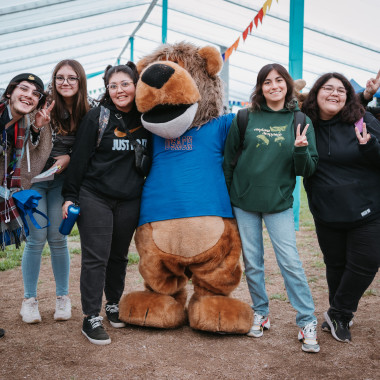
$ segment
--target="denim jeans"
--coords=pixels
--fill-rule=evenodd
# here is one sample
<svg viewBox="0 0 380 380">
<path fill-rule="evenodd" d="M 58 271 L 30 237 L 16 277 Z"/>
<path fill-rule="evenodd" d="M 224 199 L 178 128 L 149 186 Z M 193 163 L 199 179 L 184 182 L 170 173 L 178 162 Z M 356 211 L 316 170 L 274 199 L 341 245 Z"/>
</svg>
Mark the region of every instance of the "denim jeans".
<svg viewBox="0 0 380 380">
<path fill-rule="evenodd" d="M 59 232 L 59 226 L 62 220 L 62 204 L 63 200 L 61 193 L 64 177 L 65 176 L 61 175 L 50 181 L 39 182 L 32 185 L 31 189 L 38 191 L 42 198 L 39 202 L 38 209 L 47 215 L 50 221 L 50 226 L 42 229 L 36 229 L 28 217 L 27 221 L 30 231 L 23 254 L 22 261 L 22 270 L 24 285 L 24 298 L 37 297 L 37 286 L 40 269 L 42 251 L 47 240 L 50 248 L 52 265 L 56 286 L 56 296 L 68 295 L 70 264 L 70 259 L 67 244 L 67 237 L 63 235 Z M 35 217 L 40 226 L 46 225 L 46 220 L 36 213 Z"/>
<path fill-rule="evenodd" d="M 297 312 L 296 319 L 296 323 L 300 328 L 317 319 L 314 315 L 314 304 L 304 271 L 299 256 L 296 245 L 293 209 L 291 208 L 281 212 L 271 214 L 245 211 L 234 206 L 234 213 L 237 220 L 240 236 L 241 236 L 246 275 L 248 286 L 253 303 L 252 309 L 257 313 L 265 316 L 269 314 L 269 302 L 265 286 L 264 259 L 263 230 L 262 220 L 265 222 L 284 281 L 289 300 L 291 304 Z"/>
<path fill-rule="evenodd" d="M 103 291 L 108 302 L 118 303 L 124 290 L 126 271 L 128 261 L 127 257 L 130 243 L 138 223 L 140 204 L 140 198 L 129 200 L 117 200 L 100 196 L 93 193 L 82 187 L 79 196 L 81 211 L 78 220 L 78 227 L 80 234 L 82 255 L 80 285 L 82 309 L 84 315 L 92 315 L 97 314 L 101 311 Z"/>
</svg>

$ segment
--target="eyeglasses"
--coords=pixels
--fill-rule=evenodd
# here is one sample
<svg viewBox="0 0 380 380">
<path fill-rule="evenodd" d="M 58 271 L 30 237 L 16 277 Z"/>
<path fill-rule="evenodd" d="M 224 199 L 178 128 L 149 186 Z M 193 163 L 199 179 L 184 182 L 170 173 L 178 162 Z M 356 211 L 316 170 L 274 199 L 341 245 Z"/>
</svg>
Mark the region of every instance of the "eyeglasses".
<svg viewBox="0 0 380 380">
<path fill-rule="evenodd" d="M 75 85 L 79 80 L 79 78 L 77 77 L 70 76 L 67 78 L 64 77 L 60 75 L 56 76 L 55 75 L 55 80 L 57 84 L 62 85 L 66 81 L 71 85 Z"/>
<path fill-rule="evenodd" d="M 30 92 L 31 92 L 32 97 L 38 100 L 40 100 L 43 98 L 44 94 L 40 93 L 39 91 L 33 90 L 29 87 L 21 84 L 19 84 L 15 86 L 19 88 L 20 88 L 21 92 L 22 92 L 26 94 Z"/>
<path fill-rule="evenodd" d="M 336 88 L 332 86 L 328 85 L 326 86 L 321 86 L 322 89 L 327 93 L 331 94 L 336 90 L 338 94 L 338 95 L 342 96 L 346 95 L 347 92 L 345 88 L 342 87 Z"/>
<path fill-rule="evenodd" d="M 120 86 L 122 90 L 127 90 L 133 83 L 134 82 L 122 81 L 120 84 L 112 83 L 108 85 L 107 86 L 107 90 L 108 88 L 109 92 L 113 92 L 117 91 L 118 87 Z"/>
</svg>

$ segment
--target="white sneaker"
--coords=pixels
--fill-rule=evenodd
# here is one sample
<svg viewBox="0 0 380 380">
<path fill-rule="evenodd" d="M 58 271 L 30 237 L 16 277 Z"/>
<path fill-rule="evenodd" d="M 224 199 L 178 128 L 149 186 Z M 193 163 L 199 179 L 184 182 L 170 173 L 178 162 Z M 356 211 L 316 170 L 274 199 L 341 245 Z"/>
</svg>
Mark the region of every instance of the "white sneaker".
<svg viewBox="0 0 380 380">
<path fill-rule="evenodd" d="M 320 347 L 318 343 L 317 337 L 317 333 L 316 329 L 317 325 L 317 321 L 315 320 L 305 326 L 301 329 L 300 330 L 298 334 L 298 340 L 302 342 L 302 350 L 306 352 L 318 353 L 320 351 Z"/>
<path fill-rule="evenodd" d="M 268 316 L 263 316 L 259 314 L 255 313 L 254 314 L 254 321 L 253 325 L 247 335 L 248 336 L 257 338 L 262 336 L 263 334 L 263 330 L 265 329 L 269 329 L 270 327 L 270 322 Z"/>
<path fill-rule="evenodd" d="M 60 321 L 64 321 L 70 319 L 71 317 L 71 302 L 70 298 L 66 295 L 62 296 L 58 296 L 56 299 L 56 305 L 54 317 L 54 320 Z"/>
<path fill-rule="evenodd" d="M 38 308 L 38 301 L 33 297 L 26 299 L 23 300 L 22 305 L 20 312 L 21 317 L 22 315 L 22 320 L 23 322 L 32 324 L 33 323 L 37 323 L 41 322 L 41 317 Z"/>
</svg>

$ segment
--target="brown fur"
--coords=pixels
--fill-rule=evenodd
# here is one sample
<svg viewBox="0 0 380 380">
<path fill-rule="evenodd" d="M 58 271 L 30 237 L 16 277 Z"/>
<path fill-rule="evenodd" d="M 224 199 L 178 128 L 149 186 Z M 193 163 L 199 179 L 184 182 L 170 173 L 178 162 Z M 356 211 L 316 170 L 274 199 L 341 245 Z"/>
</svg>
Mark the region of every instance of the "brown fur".
<svg viewBox="0 0 380 380">
<path fill-rule="evenodd" d="M 294 81 L 294 89 L 295 95 L 298 101 L 299 108 L 301 109 L 303 103 L 307 97 L 308 93 L 301 93 L 301 91 L 306 85 L 306 81 L 302 79 L 298 79 Z"/>
<path fill-rule="evenodd" d="M 186 322 L 185 304 L 187 299 L 185 287 L 191 277 L 194 287 L 194 294 L 190 301 L 188 308 L 189 323 L 192 328 L 214 332 L 247 333 L 252 325 L 253 315 L 250 305 L 229 297 L 230 293 L 238 286 L 243 272 L 240 263 L 241 243 L 236 223 L 233 219 L 210 216 L 203 216 L 147 223 L 137 229 L 135 236 L 136 247 L 140 255 L 139 270 L 145 281 L 146 292 L 136 292 L 123 296 L 119 303 L 120 319 L 137 325 L 168 328 L 178 327 Z M 176 71 L 160 89 L 150 89 L 149 80 L 144 84 L 140 83 L 142 90 L 135 97 L 140 110 L 151 110 L 155 105 L 166 104 L 180 104 L 184 95 L 181 91 L 191 83 L 197 86 L 201 97 L 197 114 L 192 126 L 199 126 L 220 115 L 222 107 L 222 87 L 220 78 L 216 75 L 222 67 L 221 57 L 218 51 L 212 47 L 198 48 L 191 44 L 185 42 L 173 45 L 164 45 L 152 54 L 142 59 L 138 65 L 140 72 L 151 63 L 159 61 L 166 65 L 168 61 L 174 61 L 176 65 L 170 64 Z M 178 76 L 183 69 L 188 71 L 189 75 Z M 199 188 L 199 198 L 204 190 Z"/>
<path fill-rule="evenodd" d="M 200 95 L 197 87 L 189 73 L 187 71 L 170 61 L 165 61 L 166 65 L 173 67 L 176 70 L 170 80 L 166 82 L 162 88 L 158 89 L 147 85 L 143 82 L 139 81 L 136 88 L 136 103 L 140 112 L 144 113 L 161 104 L 193 104 L 200 100 Z"/>
<path fill-rule="evenodd" d="M 156 245 L 164 252 L 187 257 L 195 256 L 209 249 L 217 243 L 224 230 L 224 223 L 222 217 L 212 216 L 204 216 L 195 218 L 184 218 L 160 221 L 151 223 L 152 228 L 153 239 Z M 195 231 L 190 234 L 187 231 Z"/>
<path fill-rule="evenodd" d="M 156 51 L 140 60 L 137 64 L 138 71 L 140 72 L 151 63 L 158 61 L 172 61 L 177 63 L 188 71 L 195 82 L 198 88 L 202 100 L 200 104 L 194 120 L 191 126 L 200 126 L 206 123 L 212 119 L 221 115 L 223 108 L 223 98 L 224 94 L 222 80 L 217 75 L 219 66 L 217 56 L 221 54 L 214 47 L 203 47 L 201 49 L 190 43 L 184 42 L 180 42 L 172 45 L 168 44 L 160 46 Z"/>
<path fill-rule="evenodd" d="M 123 296 L 120 302 L 120 318 L 127 322 L 142 325 L 157 327 L 160 316 L 153 317 L 154 310 L 160 310 L 164 299 L 172 306 L 174 301 L 160 296 L 164 295 L 171 296 L 175 301 L 175 296 L 183 291 L 189 279 L 188 273 L 191 272 L 195 297 L 189 305 L 189 317 L 190 325 L 194 328 L 210 331 L 222 331 L 238 333 L 247 333 L 252 324 L 252 311 L 248 304 L 228 297 L 240 282 L 242 271 L 240 263 L 241 244 L 236 222 L 229 219 L 224 219 L 225 226 L 223 234 L 216 245 L 204 252 L 194 257 L 185 257 L 166 253 L 162 251 L 155 245 L 152 234 L 153 232 L 151 224 L 145 224 L 137 229 L 135 238 L 136 246 L 140 256 L 139 269 L 142 276 L 152 291 L 149 296 L 142 297 L 140 292 L 134 297 L 138 297 L 138 307 L 131 307 L 131 295 Z M 173 314 L 181 314 L 178 307 L 167 307 L 165 318 L 172 321 L 184 320 L 179 316 Z M 146 317 L 148 312 L 155 321 L 153 325 Z M 134 322 L 131 322 L 130 309 L 133 309 Z M 161 327 L 168 327 L 165 319 Z M 153 294 L 157 294 L 157 301 L 153 298 Z M 197 304 L 201 301 L 201 305 Z"/>
</svg>

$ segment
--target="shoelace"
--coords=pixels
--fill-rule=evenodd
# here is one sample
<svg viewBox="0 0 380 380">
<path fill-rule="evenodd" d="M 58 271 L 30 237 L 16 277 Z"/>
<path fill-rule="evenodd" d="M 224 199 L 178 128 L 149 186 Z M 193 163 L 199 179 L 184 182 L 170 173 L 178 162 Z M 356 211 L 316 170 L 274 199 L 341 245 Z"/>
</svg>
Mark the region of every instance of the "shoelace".
<svg viewBox="0 0 380 380">
<path fill-rule="evenodd" d="M 314 321 L 306 325 L 303 329 L 304 334 L 305 338 L 315 338 L 316 334 L 316 330 L 317 322 L 315 319 Z"/>
<path fill-rule="evenodd" d="M 99 316 L 95 316 L 97 317 L 94 317 L 88 320 L 90 322 L 92 329 L 94 329 L 100 326 L 102 326 L 102 323 L 103 317 Z"/>
<path fill-rule="evenodd" d="M 258 314 L 254 314 L 254 325 L 261 325 L 262 321 L 263 317 L 264 318 L 263 316 Z"/>
<path fill-rule="evenodd" d="M 35 301 L 29 302 L 26 304 L 29 309 L 31 313 L 36 314 L 38 311 L 38 301 L 34 300 Z"/>
<path fill-rule="evenodd" d="M 60 310 L 64 310 L 66 306 L 67 299 L 65 298 L 59 297 L 61 298 L 57 298 L 57 308 Z"/>
<path fill-rule="evenodd" d="M 117 313 L 119 312 L 119 308 L 117 304 L 109 304 L 107 305 L 106 306 L 106 311 L 110 312 L 111 313 Z"/>
</svg>

